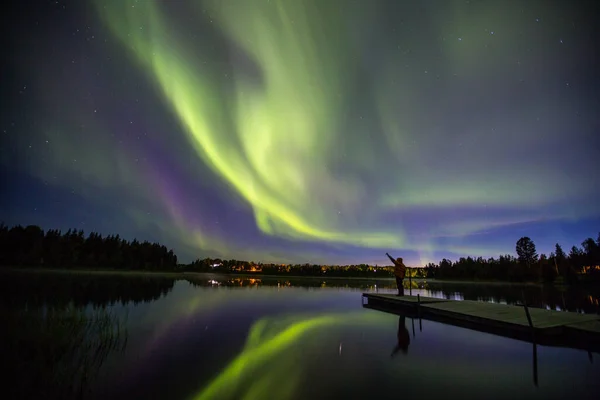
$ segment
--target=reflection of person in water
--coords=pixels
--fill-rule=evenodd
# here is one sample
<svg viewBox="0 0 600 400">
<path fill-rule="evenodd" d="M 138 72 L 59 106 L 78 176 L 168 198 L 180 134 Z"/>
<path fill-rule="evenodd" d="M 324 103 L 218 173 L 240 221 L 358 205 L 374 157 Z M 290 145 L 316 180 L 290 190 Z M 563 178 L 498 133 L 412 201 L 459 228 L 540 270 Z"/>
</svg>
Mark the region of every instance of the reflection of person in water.
<svg viewBox="0 0 600 400">
<path fill-rule="evenodd" d="M 408 330 L 405 326 L 405 316 L 399 316 L 399 322 L 397 336 L 398 341 L 391 355 L 393 357 L 398 354 L 399 350 L 403 352 L 403 354 L 407 354 L 410 342 L 410 338 Z"/>
</svg>

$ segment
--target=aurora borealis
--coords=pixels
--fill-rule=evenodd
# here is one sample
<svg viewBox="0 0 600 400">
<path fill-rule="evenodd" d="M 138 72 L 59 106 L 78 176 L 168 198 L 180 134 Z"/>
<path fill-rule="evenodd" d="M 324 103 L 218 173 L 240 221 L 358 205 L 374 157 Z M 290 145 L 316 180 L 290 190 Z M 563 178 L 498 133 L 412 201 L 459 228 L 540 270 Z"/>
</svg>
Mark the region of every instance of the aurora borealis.
<svg viewBox="0 0 600 400">
<path fill-rule="evenodd" d="M 15 4 L 5 28 L 4 78 L 0 125 L 3 139 L 0 151 L 4 191 L 0 218 L 8 224 L 37 224 L 47 228 L 75 228 L 163 242 L 185 261 L 208 256 L 262 261 L 388 264 L 384 253 L 400 254 L 415 267 L 444 257 L 487 256 L 513 252 L 517 238 L 528 234 L 544 253 L 557 241 L 568 247 L 598 233 L 600 222 L 598 160 L 599 152 L 596 32 L 593 1 L 496 1 L 206 0 L 173 1 L 133 0 L 57 1 L 31 7 Z"/>
</svg>

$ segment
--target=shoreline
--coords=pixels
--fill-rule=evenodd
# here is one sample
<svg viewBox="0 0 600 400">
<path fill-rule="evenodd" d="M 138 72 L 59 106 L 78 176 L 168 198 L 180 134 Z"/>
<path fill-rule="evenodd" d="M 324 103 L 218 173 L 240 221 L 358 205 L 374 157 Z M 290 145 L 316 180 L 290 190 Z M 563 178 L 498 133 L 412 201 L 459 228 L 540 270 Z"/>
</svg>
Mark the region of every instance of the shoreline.
<svg viewBox="0 0 600 400">
<path fill-rule="evenodd" d="M 98 269 L 63 269 L 31 267 L 0 267 L 0 272 L 42 273 L 65 274 L 98 275 L 152 276 L 157 277 L 181 278 L 199 276 L 238 277 L 243 278 L 274 279 L 339 280 L 366 281 L 385 281 L 394 282 L 394 277 L 326 276 L 302 275 L 274 275 L 255 273 L 234 273 L 212 272 L 178 271 L 150 271 L 128 270 Z M 434 284 L 465 284 L 470 285 L 474 284 L 489 285 L 539 286 L 544 286 L 543 282 L 527 282 L 460 280 L 441 280 L 433 278 L 412 278 L 411 280 L 417 282 L 426 282 Z M 549 284 L 552 286 L 570 286 L 565 284 Z"/>
</svg>

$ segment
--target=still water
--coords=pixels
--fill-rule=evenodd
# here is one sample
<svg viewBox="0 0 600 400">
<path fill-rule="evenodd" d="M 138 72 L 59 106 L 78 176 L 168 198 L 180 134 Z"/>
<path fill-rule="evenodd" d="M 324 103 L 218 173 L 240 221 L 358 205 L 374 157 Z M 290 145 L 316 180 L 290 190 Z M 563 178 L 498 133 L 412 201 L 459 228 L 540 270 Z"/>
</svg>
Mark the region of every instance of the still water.
<svg viewBox="0 0 600 400">
<path fill-rule="evenodd" d="M 179 277 L 135 275 L 32 273 L 0 274 L 3 320 L 8 322 L 2 331 L 0 355 L 11 371 L 5 384 L 9 398 L 167 399 L 396 399 L 407 396 L 434 397 L 537 399 L 595 398 L 600 389 L 600 355 L 578 350 L 537 346 L 537 386 L 534 382 L 532 344 L 425 320 L 419 321 L 361 307 L 361 291 L 394 292 L 393 281 L 263 279 L 200 275 Z M 513 303 L 525 297 L 530 305 L 592 313 L 598 313 L 598 293 L 588 289 L 567 290 L 527 286 L 413 282 L 412 295 Z"/>
</svg>

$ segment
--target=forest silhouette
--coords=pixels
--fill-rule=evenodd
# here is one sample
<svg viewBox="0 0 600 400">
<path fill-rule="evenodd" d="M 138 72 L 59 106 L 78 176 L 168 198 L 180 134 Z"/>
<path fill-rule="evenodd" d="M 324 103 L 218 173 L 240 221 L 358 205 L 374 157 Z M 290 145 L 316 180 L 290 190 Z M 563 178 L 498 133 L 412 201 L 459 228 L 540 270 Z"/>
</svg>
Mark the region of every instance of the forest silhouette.
<svg viewBox="0 0 600 400">
<path fill-rule="evenodd" d="M 160 243 L 140 242 L 136 239 L 129 241 L 117 235 L 104 236 L 93 231 L 86 237 L 83 231 L 71 229 L 64 233 L 59 230 L 44 230 L 36 225 L 8 227 L 2 223 L 0 227 L 0 266 L 11 267 L 32 267 L 58 269 L 100 269 L 130 271 L 245 273 L 260 275 L 384 278 L 393 276 L 393 269 L 382 266 L 364 264 L 348 265 L 286 264 L 264 263 L 231 259 L 210 258 L 198 259 L 189 264 L 178 264 L 176 254 Z M 529 237 L 522 237 L 515 243 L 516 256 L 509 254 L 501 255 L 497 258 L 465 257 L 452 261 L 445 258 L 438 263 L 430 263 L 423 267 L 409 268 L 406 277 L 446 280 L 504 281 L 511 282 L 562 282 L 566 283 L 589 282 L 600 282 L 600 233 L 597 239 L 587 238 L 579 246 L 572 246 L 568 255 L 557 242 L 552 253 L 538 255 L 535 244 Z"/>
</svg>

